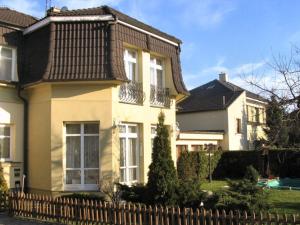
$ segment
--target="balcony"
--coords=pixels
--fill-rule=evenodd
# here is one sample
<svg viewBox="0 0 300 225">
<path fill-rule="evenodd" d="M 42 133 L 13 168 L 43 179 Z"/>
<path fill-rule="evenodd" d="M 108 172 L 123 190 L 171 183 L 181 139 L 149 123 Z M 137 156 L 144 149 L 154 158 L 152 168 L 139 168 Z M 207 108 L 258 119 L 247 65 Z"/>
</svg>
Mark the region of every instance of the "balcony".
<svg viewBox="0 0 300 225">
<path fill-rule="evenodd" d="M 150 103 L 152 106 L 165 107 L 169 108 L 170 106 L 170 96 L 169 89 L 167 88 L 161 88 L 154 85 L 151 85 L 150 90 Z"/>
<path fill-rule="evenodd" d="M 144 100 L 144 95 L 145 95 L 143 91 L 142 83 L 132 81 L 130 82 L 121 84 L 119 92 L 119 98 L 120 102 L 134 104 L 142 104 Z"/>
</svg>

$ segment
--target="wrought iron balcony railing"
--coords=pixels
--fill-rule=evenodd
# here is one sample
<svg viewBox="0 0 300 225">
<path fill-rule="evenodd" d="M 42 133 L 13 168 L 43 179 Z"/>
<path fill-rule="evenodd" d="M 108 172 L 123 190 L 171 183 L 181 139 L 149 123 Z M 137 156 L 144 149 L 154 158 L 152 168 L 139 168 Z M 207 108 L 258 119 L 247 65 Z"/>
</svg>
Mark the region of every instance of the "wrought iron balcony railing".
<svg viewBox="0 0 300 225">
<path fill-rule="evenodd" d="M 120 102 L 135 104 L 141 104 L 143 103 L 145 94 L 144 95 L 142 83 L 131 81 L 129 83 L 125 83 L 121 84 L 119 92 L 119 98 Z"/>
<path fill-rule="evenodd" d="M 170 108 L 170 96 L 169 89 L 167 88 L 161 88 L 154 85 L 151 85 L 150 90 L 150 104 L 155 106 L 166 107 Z"/>
</svg>

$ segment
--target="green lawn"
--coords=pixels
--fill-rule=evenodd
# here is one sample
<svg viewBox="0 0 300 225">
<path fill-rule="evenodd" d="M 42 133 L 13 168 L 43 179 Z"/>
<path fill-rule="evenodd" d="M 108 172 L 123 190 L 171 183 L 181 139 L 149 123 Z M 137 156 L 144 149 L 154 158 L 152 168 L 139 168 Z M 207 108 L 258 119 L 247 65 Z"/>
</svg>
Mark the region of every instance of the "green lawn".
<svg viewBox="0 0 300 225">
<path fill-rule="evenodd" d="M 269 202 L 272 204 L 270 212 L 287 213 L 296 213 L 300 214 L 300 190 L 278 190 L 270 189 L 265 191 L 269 193 Z M 201 185 L 201 189 L 205 190 L 216 191 L 226 188 L 227 182 L 223 180 L 217 180 L 210 183 L 204 183 Z"/>
</svg>

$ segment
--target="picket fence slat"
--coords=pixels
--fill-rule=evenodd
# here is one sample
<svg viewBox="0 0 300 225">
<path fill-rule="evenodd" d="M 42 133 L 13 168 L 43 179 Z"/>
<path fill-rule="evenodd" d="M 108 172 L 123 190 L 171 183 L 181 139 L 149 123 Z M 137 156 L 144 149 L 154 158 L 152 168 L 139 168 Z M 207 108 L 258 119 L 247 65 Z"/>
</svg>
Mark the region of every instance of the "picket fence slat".
<svg viewBox="0 0 300 225">
<path fill-rule="evenodd" d="M 253 212 L 249 214 L 245 211 L 229 211 L 227 214 L 225 210 L 219 211 L 205 210 L 204 208 L 198 209 L 184 208 L 182 209 L 178 207 L 148 206 L 137 204 L 124 203 L 120 204 L 115 204 L 93 200 L 86 200 L 60 197 L 54 198 L 50 196 L 18 193 L 0 193 L 0 211 L 8 211 L 10 215 L 64 224 L 99 224 L 122 225 L 237 225 L 241 224 L 246 225 L 258 224 L 275 225 L 300 224 L 300 220 L 299 215 L 289 215 L 285 214 L 281 215 L 261 212 L 257 214 Z"/>
</svg>

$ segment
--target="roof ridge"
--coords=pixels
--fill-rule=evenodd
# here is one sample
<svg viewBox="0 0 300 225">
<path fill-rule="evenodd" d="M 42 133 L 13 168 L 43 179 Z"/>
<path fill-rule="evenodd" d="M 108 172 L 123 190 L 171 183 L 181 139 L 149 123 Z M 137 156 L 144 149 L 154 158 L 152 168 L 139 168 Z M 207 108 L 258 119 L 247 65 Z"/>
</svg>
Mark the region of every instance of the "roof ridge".
<svg viewBox="0 0 300 225">
<path fill-rule="evenodd" d="M 118 13 L 124 16 L 134 20 L 137 22 L 142 24 L 151 29 L 153 29 L 157 31 L 158 32 L 175 39 L 179 42 L 182 43 L 182 41 L 176 37 L 172 35 L 160 30 L 160 29 L 154 27 L 154 26 L 144 23 L 146 22 L 140 21 L 141 20 L 135 18 L 120 11 L 107 5 L 105 5 L 102 7 L 106 10 L 107 10 L 116 16 L 118 16 L 114 14 L 117 13 Z"/>
<path fill-rule="evenodd" d="M 32 18 L 36 20 L 40 20 L 38 18 L 33 16 L 19 11 L 13 8 L 12 8 L 5 6 L 4 7 L 0 7 L 0 9 L 4 9 L 18 13 L 28 17 Z"/>
</svg>

